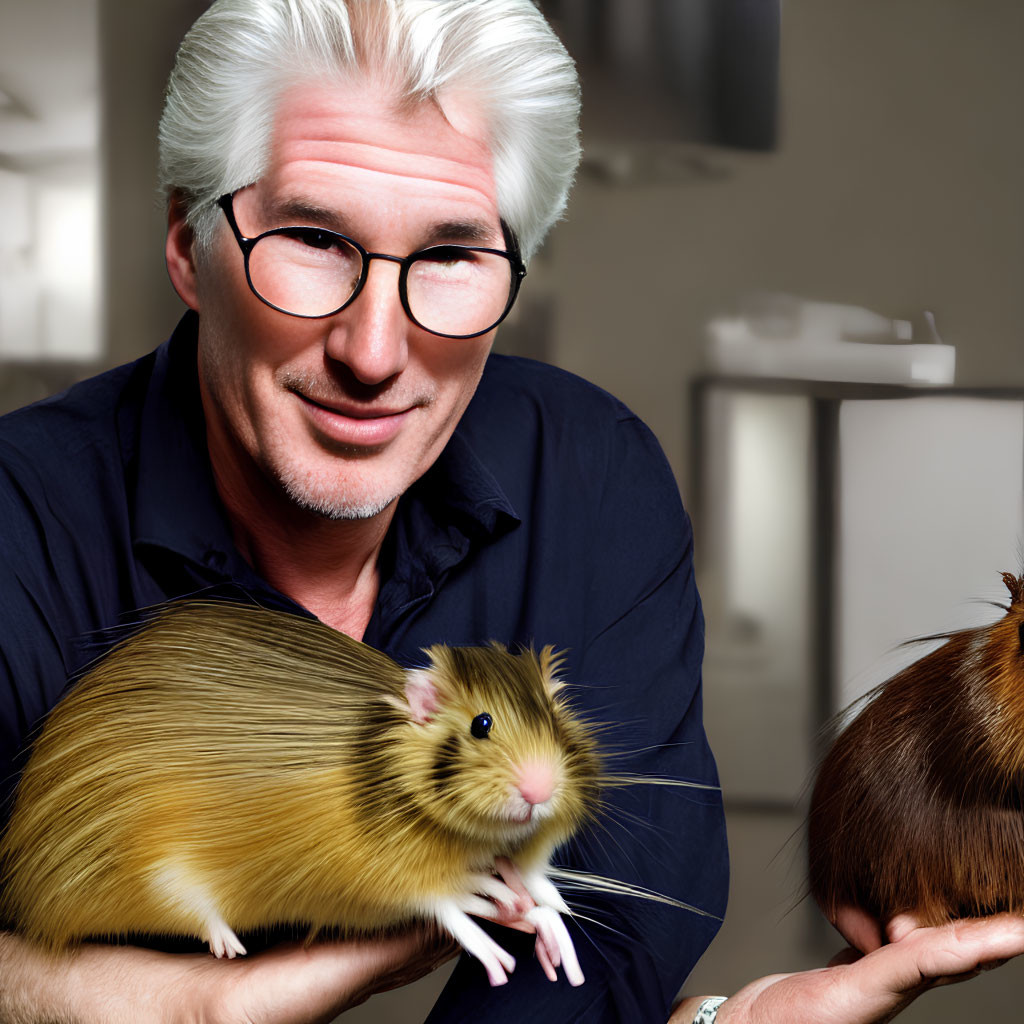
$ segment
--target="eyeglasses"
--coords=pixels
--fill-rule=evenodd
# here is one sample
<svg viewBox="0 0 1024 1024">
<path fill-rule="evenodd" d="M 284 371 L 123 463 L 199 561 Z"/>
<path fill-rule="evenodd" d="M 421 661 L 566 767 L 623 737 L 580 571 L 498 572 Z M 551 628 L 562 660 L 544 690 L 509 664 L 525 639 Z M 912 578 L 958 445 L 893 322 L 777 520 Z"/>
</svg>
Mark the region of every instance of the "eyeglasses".
<svg viewBox="0 0 1024 1024">
<path fill-rule="evenodd" d="M 242 252 L 249 288 L 263 303 L 283 313 L 302 318 L 325 318 L 342 311 L 357 298 L 367 279 L 370 262 L 376 258 L 400 264 L 398 287 L 401 304 L 410 321 L 426 331 L 446 338 L 465 339 L 485 334 L 498 325 L 510 312 L 526 271 L 508 227 L 502 224 L 509 250 L 450 244 L 432 246 L 403 257 L 368 251 L 354 240 L 336 232 L 313 226 L 280 226 L 249 239 L 241 234 L 233 210 L 233 194 L 224 195 L 218 200 Z"/>
</svg>

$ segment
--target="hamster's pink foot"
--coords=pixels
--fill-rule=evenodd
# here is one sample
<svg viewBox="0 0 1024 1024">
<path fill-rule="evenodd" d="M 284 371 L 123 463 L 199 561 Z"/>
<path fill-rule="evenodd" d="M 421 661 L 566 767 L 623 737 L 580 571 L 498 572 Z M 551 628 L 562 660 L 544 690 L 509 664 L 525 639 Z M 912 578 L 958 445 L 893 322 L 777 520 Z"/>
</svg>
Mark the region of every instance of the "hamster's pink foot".
<svg viewBox="0 0 1024 1024">
<path fill-rule="evenodd" d="M 522 904 L 536 903 L 522 914 L 522 919 L 532 925 L 537 934 L 536 955 L 547 977 L 554 982 L 557 978 L 557 968 L 561 966 L 569 983 L 574 986 L 583 985 L 584 978 L 571 937 L 561 915 L 570 913 L 569 909 L 553 884 L 540 869 L 523 873 L 509 858 L 498 858 L 495 863 L 498 871 L 504 881 L 520 898 Z"/>
<path fill-rule="evenodd" d="M 515 967 L 515 958 L 499 945 L 478 925 L 469 918 L 464 907 L 475 901 L 487 903 L 478 897 L 471 897 L 458 900 L 439 900 L 430 911 L 435 918 L 459 943 L 468 952 L 479 960 L 485 968 L 491 986 L 504 985 L 507 981 L 507 976 Z"/>
<path fill-rule="evenodd" d="M 246 950 L 236 935 L 223 919 L 219 917 L 213 917 L 207 922 L 208 941 L 211 952 L 218 958 L 233 958 L 237 955 L 246 955 Z"/>
<path fill-rule="evenodd" d="M 556 980 L 556 968 L 561 965 L 569 984 L 575 987 L 582 985 L 585 979 L 579 964 L 572 939 L 559 913 L 551 907 L 536 906 L 524 915 L 525 919 L 534 925 L 537 931 L 537 953 L 542 966 L 550 980 Z"/>
</svg>

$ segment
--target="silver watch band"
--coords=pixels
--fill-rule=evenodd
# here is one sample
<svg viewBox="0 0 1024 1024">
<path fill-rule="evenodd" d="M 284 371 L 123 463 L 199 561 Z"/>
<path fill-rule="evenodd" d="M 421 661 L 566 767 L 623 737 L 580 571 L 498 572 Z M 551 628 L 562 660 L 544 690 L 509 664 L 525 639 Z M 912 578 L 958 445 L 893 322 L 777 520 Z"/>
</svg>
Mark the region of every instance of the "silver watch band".
<svg viewBox="0 0 1024 1024">
<path fill-rule="evenodd" d="M 716 996 L 704 999 L 700 1005 L 694 1018 L 693 1024 L 712 1024 L 716 1021 L 718 1010 L 722 1004 L 726 1001 L 727 997 L 723 996 Z"/>
</svg>

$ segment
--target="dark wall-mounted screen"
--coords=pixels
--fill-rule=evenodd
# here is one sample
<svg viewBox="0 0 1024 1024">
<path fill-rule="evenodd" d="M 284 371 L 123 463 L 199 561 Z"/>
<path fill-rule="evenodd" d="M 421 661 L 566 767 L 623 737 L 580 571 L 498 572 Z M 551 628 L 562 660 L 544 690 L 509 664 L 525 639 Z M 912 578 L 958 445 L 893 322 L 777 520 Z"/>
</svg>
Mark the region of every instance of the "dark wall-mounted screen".
<svg viewBox="0 0 1024 1024">
<path fill-rule="evenodd" d="M 777 139 L 780 18 L 780 0 L 541 0 L 540 5 L 579 64 L 584 90 L 583 124 L 585 136 L 615 140 L 679 140 L 759 150 L 775 149 Z"/>
</svg>

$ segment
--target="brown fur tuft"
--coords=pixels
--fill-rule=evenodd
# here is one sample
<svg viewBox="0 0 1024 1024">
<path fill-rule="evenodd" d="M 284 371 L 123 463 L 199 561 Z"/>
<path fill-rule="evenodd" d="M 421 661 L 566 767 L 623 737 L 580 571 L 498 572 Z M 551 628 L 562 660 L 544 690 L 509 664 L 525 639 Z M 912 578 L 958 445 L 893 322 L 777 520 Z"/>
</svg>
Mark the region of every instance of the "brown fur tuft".
<svg viewBox="0 0 1024 1024">
<path fill-rule="evenodd" d="M 1008 572 L 1002 572 L 1001 576 L 1011 596 L 1011 606 L 1024 603 L 1024 575 L 1018 576 Z"/>
</svg>

